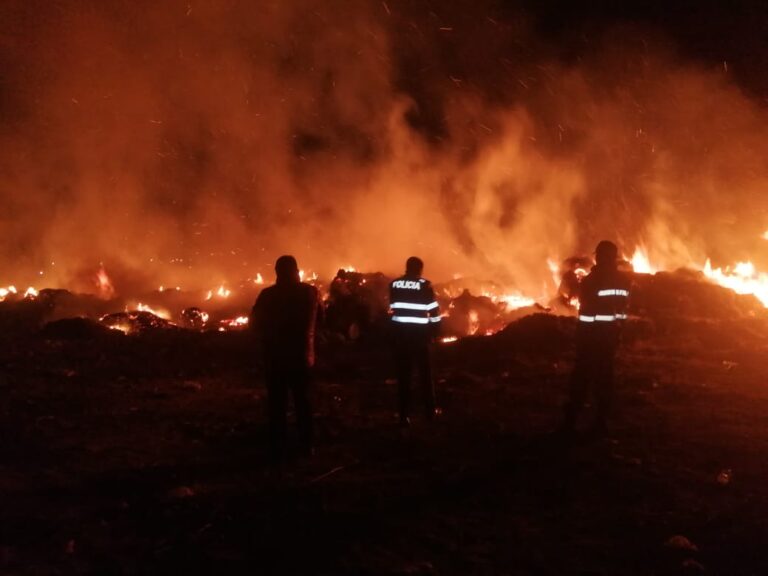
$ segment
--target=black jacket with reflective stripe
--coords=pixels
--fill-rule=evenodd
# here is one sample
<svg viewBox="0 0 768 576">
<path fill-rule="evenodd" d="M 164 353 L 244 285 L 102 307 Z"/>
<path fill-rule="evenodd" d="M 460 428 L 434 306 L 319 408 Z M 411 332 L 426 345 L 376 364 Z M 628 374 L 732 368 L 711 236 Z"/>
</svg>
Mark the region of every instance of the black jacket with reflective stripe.
<svg viewBox="0 0 768 576">
<path fill-rule="evenodd" d="M 579 320 L 583 323 L 593 323 L 597 324 L 610 323 L 625 319 L 627 314 L 631 283 L 629 276 L 614 267 L 594 266 L 591 271 L 581 282 L 579 289 Z"/>
<path fill-rule="evenodd" d="M 431 283 L 423 278 L 403 276 L 393 280 L 390 284 L 390 313 L 393 324 L 399 325 L 422 326 L 426 327 L 439 325 L 440 319 L 440 310 Z"/>
</svg>

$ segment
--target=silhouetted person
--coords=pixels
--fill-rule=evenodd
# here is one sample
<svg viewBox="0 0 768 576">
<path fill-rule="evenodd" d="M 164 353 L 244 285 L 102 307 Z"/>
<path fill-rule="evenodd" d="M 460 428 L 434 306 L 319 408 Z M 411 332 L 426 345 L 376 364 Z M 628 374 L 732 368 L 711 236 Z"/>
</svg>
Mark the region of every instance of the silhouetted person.
<svg viewBox="0 0 768 576">
<path fill-rule="evenodd" d="M 409 423 L 411 403 L 411 382 L 414 370 L 418 371 L 424 409 L 427 417 L 432 418 L 435 413 L 435 395 L 432 377 L 430 352 L 431 344 L 438 333 L 441 319 L 438 305 L 430 282 L 422 277 L 423 263 L 417 256 L 407 259 L 405 275 L 390 282 L 390 308 L 393 337 L 392 341 L 398 381 L 398 403 L 400 423 L 404 425 Z"/>
<path fill-rule="evenodd" d="M 570 383 L 570 397 L 565 409 L 564 432 L 572 432 L 575 428 L 578 417 L 589 391 L 595 397 L 597 408 L 593 431 L 604 435 L 612 402 L 614 383 L 614 366 L 621 328 L 626 315 L 631 282 L 628 276 L 617 269 L 618 261 L 616 245 L 608 241 L 601 241 L 596 248 L 596 264 L 588 275 L 581 281 L 578 292 L 579 310 L 576 338 L 576 360 Z"/>
<path fill-rule="evenodd" d="M 299 271 L 295 257 L 282 255 L 275 264 L 276 284 L 264 289 L 259 295 L 251 312 L 251 325 L 261 342 L 268 398 L 268 412 L 271 458 L 278 463 L 285 455 L 287 419 L 288 391 L 292 391 L 301 450 L 306 454 L 312 453 L 312 412 L 309 394 L 311 372 L 315 359 L 314 341 L 317 320 L 320 309 L 318 292 L 315 287 L 300 281 Z"/>
</svg>

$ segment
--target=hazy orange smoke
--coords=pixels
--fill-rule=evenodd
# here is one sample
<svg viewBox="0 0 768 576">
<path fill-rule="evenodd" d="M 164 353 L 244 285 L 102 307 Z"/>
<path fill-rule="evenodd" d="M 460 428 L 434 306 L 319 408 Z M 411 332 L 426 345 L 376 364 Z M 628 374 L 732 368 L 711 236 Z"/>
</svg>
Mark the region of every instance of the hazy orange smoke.
<svg viewBox="0 0 768 576">
<path fill-rule="evenodd" d="M 0 99 L 0 284 L 73 285 L 104 263 L 119 288 L 129 279 L 150 285 L 210 285 L 267 274 L 276 255 L 291 251 L 305 267 L 328 276 L 346 262 L 367 270 L 399 271 L 405 258 L 415 252 L 427 261 L 427 274 L 438 279 L 460 274 L 495 279 L 535 297 L 553 286 L 547 261 L 590 250 L 601 237 L 617 238 L 628 249 L 643 243 L 654 265 L 672 267 L 711 259 L 715 265 L 750 259 L 760 265 L 766 218 L 768 171 L 768 113 L 739 90 L 724 67 L 706 68 L 678 57 L 665 39 L 641 30 L 608 30 L 594 40 L 594 49 L 575 63 L 563 63 L 523 17 L 499 12 L 494 1 L 457 3 L 457 8 L 419 8 L 406 1 L 303 0 L 294 2 L 229 0 L 58 2 L 10 0 L 0 10 L 3 83 Z"/>
</svg>

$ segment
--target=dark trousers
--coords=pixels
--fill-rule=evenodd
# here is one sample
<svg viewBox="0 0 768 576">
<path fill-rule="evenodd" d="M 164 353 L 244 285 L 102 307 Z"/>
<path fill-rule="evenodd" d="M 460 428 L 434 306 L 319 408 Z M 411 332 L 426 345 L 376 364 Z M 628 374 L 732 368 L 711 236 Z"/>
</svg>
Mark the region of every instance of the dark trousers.
<svg viewBox="0 0 768 576">
<path fill-rule="evenodd" d="M 301 450 L 308 453 L 311 449 L 313 432 L 312 413 L 310 398 L 311 373 L 309 368 L 301 364 L 292 366 L 273 366 L 266 369 L 266 381 L 268 396 L 268 413 L 270 450 L 273 461 L 278 461 L 284 459 L 286 448 L 288 396 L 289 391 L 292 393 Z"/>
<path fill-rule="evenodd" d="M 398 385 L 398 406 L 400 420 L 404 421 L 410 416 L 411 406 L 411 389 L 414 370 L 417 372 L 422 396 L 423 407 L 428 418 L 433 418 L 435 407 L 435 394 L 432 376 L 430 341 L 428 337 L 421 334 L 404 333 L 395 335 L 393 346 Z"/>
<path fill-rule="evenodd" d="M 596 416 L 595 427 L 601 429 L 605 428 L 613 401 L 615 357 L 618 345 L 618 338 L 615 330 L 602 330 L 598 329 L 587 333 L 577 335 L 577 352 L 575 364 L 570 380 L 570 391 L 569 398 L 565 411 L 565 428 L 570 429 L 575 428 L 576 422 L 588 395 L 592 395 L 596 402 Z"/>
</svg>

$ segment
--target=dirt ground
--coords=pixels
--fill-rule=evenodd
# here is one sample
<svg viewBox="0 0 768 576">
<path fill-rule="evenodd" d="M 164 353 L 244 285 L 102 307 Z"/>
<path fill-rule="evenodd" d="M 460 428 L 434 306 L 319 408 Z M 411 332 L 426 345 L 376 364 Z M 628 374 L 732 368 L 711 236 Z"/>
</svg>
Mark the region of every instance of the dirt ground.
<svg viewBox="0 0 768 576">
<path fill-rule="evenodd" d="M 395 425 L 395 391 L 383 342 L 325 342 L 315 390 L 317 453 L 311 460 L 293 459 L 281 476 L 265 467 L 264 392 L 247 335 L 178 333 L 63 341 L 35 337 L 3 340 L 0 356 L 0 574 L 458 574 L 768 574 L 768 365 L 768 322 L 700 323 L 681 329 L 636 329 L 622 350 L 616 414 L 607 440 L 563 442 L 551 434 L 559 421 L 572 359 L 570 340 L 574 320 L 521 323 L 508 333 L 441 346 L 435 356 L 443 416 L 431 425 L 418 419 L 406 434 Z"/>
</svg>

